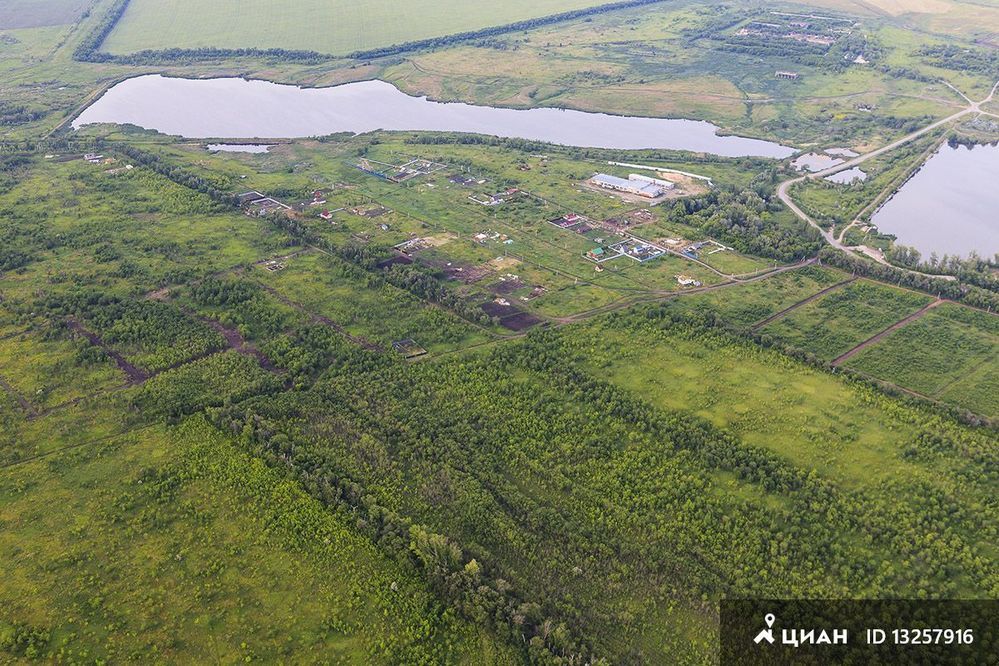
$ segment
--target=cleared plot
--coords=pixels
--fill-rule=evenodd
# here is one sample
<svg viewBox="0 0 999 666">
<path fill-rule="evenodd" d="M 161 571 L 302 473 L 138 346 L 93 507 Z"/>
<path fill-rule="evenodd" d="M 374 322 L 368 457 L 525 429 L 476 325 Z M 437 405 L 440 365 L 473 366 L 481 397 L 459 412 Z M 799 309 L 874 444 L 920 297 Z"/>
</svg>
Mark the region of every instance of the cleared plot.
<svg viewBox="0 0 999 666">
<path fill-rule="evenodd" d="M 709 251 L 698 257 L 701 261 L 724 273 L 732 275 L 739 275 L 753 273 L 773 267 L 773 262 L 728 250 Z"/>
<path fill-rule="evenodd" d="M 90 0 L 5 0 L 0 5 L 0 30 L 43 27 L 74 23 L 90 4 Z"/>
<path fill-rule="evenodd" d="M 968 374 L 951 385 L 938 396 L 941 400 L 992 418 L 999 417 L 999 356 L 994 355 Z"/>
<path fill-rule="evenodd" d="M 888 459 L 895 465 L 899 449 L 908 442 L 916 430 L 899 418 L 886 416 L 882 406 L 868 402 L 876 393 L 847 385 L 833 376 L 790 361 L 787 357 L 744 341 L 734 343 L 718 335 L 706 335 L 678 327 L 671 330 L 638 329 L 624 330 L 593 324 L 587 331 L 571 337 L 572 347 L 587 366 L 607 380 L 631 390 L 660 407 L 690 411 L 738 434 L 749 444 L 773 450 L 806 469 L 815 468 L 821 473 L 853 483 L 864 483 L 881 474 L 892 474 L 892 468 L 884 465 Z"/>
<path fill-rule="evenodd" d="M 285 477 L 252 458 L 198 419 L 174 430 L 159 426 L 123 436 L 111 443 L 0 471 L 0 555 L 5 563 L 4 584 L 0 590 L 0 636 L 35 636 L 34 642 L 0 642 L 0 661 L 18 663 L 26 657 L 51 662 L 76 658 L 102 662 L 232 663 L 246 661 L 313 663 L 513 663 L 513 657 L 488 636 L 445 613 L 413 570 L 387 557 L 353 528 L 353 518 L 327 510 Z"/>
<path fill-rule="evenodd" d="M 810 352 L 823 359 L 832 360 L 931 302 L 931 297 L 865 281 L 858 281 L 808 304 L 765 326 L 762 331 L 790 345 Z"/>
<path fill-rule="evenodd" d="M 999 320 L 994 316 L 969 310 L 957 305 L 945 304 L 912 323 L 890 334 L 849 361 L 847 365 L 860 371 L 932 397 L 939 397 L 941 393 L 949 389 L 952 397 L 961 397 L 965 403 L 978 401 L 966 390 L 958 387 L 963 384 L 962 380 L 995 360 L 999 352 L 999 337 L 983 326 L 974 325 L 975 317 L 968 317 L 968 313 Z"/>
<path fill-rule="evenodd" d="M 148 49 L 217 47 L 224 48 L 274 48 L 299 49 L 338 54 L 475 30 L 602 4 L 599 0 L 506 0 L 501 3 L 465 3 L 454 0 L 423 0 L 419 2 L 401 3 L 390 0 L 367 0 L 360 2 L 345 0 L 301 0 L 291 3 L 274 0 L 222 0 L 206 3 L 195 0 L 133 0 L 103 48 L 112 53 L 127 53 Z"/>
<path fill-rule="evenodd" d="M 45 409 L 125 383 L 125 377 L 106 354 L 83 339 L 67 335 L 59 338 L 34 334 L 22 335 L 0 340 L 0 366 L 4 378 L 12 388 L 36 409 Z"/>
<path fill-rule="evenodd" d="M 847 274 L 835 269 L 808 266 L 803 268 L 783 273 L 748 284 L 678 299 L 670 303 L 670 308 L 693 312 L 713 312 L 727 323 L 739 327 L 748 327 L 804 300 L 823 290 L 849 278 Z"/>
<path fill-rule="evenodd" d="M 392 342 L 410 338 L 428 351 L 440 351 L 486 340 L 486 336 L 468 323 L 443 309 L 428 306 L 408 293 L 384 282 L 378 277 L 343 261 L 324 255 L 314 253 L 293 258 L 284 270 L 277 272 L 258 270 L 253 273 L 257 279 L 291 301 L 302 306 L 308 313 L 326 318 L 358 338 L 389 348 Z"/>
</svg>

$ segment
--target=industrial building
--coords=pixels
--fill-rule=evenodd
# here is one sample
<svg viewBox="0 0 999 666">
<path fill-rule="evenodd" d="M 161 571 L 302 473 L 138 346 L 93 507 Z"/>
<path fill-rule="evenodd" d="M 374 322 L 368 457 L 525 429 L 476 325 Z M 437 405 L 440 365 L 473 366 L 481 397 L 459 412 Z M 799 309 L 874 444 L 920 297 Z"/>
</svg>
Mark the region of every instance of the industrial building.
<svg viewBox="0 0 999 666">
<path fill-rule="evenodd" d="M 591 179 L 591 183 L 600 187 L 652 199 L 659 198 L 675 187 L 674 183 L 668 181 L 635 174 L 631 174 L 627 179 L 605 174 L 596 174 Z"/>
</svg>

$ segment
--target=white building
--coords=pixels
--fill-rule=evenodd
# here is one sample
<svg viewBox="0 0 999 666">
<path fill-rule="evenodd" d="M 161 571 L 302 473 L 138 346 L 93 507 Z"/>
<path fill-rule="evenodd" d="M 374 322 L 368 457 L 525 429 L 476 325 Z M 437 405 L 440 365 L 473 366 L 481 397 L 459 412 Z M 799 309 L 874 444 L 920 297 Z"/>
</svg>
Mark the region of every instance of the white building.
<svg viewBox="0 0 999 666">
<path fill-rule="evenodd" d="M 627 179 L 605 174 L 596 174 L 591 179 L 592 183 L 600 187 L 653 199 L 663 195 L 674 188 L 675 184 L 669 181 L 658 179 L 632 173 Z"/>
</svg>

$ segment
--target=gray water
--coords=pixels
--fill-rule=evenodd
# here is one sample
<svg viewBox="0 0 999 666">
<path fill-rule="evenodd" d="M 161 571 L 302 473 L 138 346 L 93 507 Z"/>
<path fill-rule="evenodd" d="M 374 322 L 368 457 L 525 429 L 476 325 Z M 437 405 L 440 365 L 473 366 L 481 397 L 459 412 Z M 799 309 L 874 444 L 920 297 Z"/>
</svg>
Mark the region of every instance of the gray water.
<svg viewBox="0 0 999 666">
<path fill-rule="evenodd" d="M 991 257 L 999 251 L 999 146 L 954 147 L 945 145 L 888 201 L 873 215 L 872 222 L 883 232 L 896 235 L 900 244 L 915 247 L 927 259 L 931 253 L 966 256 L 973 251 L 984 257 Z"/>
<path fill-rule="evenodd" d="M 865 181 L 868 174 L 858 167 L 853 168 L 844 170 L 825 177 L 825 180 L 841 184 L 850 184 L 856 181 Z"/>
<path fill-rule="evenodd" d="M 852 150 L 845 148 L 830 148 L 823 151 L 829 155 L 841 157 L 847 157 L 851 158 L 860 156 L 859 154 Z"/>
<path fill-rule="evenodd" d="M 791 162 L 792 166 L 799 171 L 804 170 L 812 172 L 817 172 L 841 164 L 844 160 L 825 154 L 812 152 L 801 155 Z"/>
<path fill-rule="evenodd" d="M 717 126 L 701 121 L 629 117 L 555 109 L 514 110 L 456 103 L 440 103 L 406 95 L 387 82 L 370 81 L 325 88 L 307 88 L 234 78 L 192 80 L 149 75 L 132 78 L 117 84 L 74 120 L 73 128 L 95 123 L 131 124 L 148 129 L 189 138 L 298 138 L 343 132 L 362 133 L 378 130 L 464 132 L 534 140 L 572 146 L 619 149 L 671 149 L 710 153 L 729 157 L 752 156 L 784 159 L 796 151 L 772 142 L 733 136 L 717 136 Z"/>
<path fill-rule="evenodd" d="M 274 144 L 227 144 L 217 143 L 215 144 L 208 144 L 206 147 L 209 152 L 222 152 L 245 153 L 258 154 L 267 152 Z"/>
</svg>

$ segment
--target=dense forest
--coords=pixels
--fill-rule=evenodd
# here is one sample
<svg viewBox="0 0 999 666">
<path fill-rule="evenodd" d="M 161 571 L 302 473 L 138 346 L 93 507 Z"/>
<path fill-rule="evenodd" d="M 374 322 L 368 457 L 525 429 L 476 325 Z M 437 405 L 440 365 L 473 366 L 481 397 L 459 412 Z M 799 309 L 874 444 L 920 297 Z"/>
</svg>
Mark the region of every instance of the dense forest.
<svg viewBox="0 0 999 666">
<path fill-rule="evenodd" d="M 731 187 L 716 187 L 706 194 L 698 197 L 679 199 L 672 203 L 666 214 L 666 220 L 693 226 L 709 236 L 730 244 L 740 251 L 790 262 L 815 254 L 823 244 L 818 232 L 792 218 L 786 218 L 786 210 L 774 193 L 777 175 L 774 170 L 757 176 L 748 189 L 741 191 Z"/>
</svg>

